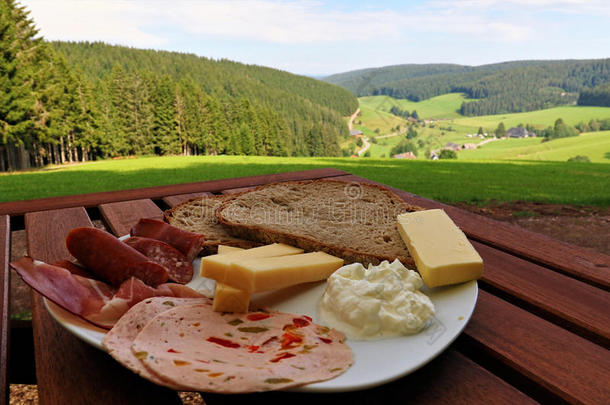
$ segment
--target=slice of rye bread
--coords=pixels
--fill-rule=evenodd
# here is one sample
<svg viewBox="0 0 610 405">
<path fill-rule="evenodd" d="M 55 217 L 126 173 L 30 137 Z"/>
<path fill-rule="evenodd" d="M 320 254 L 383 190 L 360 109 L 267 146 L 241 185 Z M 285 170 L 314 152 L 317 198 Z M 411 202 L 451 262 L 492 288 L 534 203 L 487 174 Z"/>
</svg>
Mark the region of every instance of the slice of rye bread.
<svg viewBox="0 0 610 405">
<path fill-rule="evenodd" d="M 219 222 L 226 226 L 228 231 L 234 236 L 264 243 L 282 242 L 311 251 L 321 250 L 344 259 L 348 263 L 356 262 L 377 264 L 382 261 L 398 259 L 408 267 L 415 268 L 413 260 L 397 229 L 397 214 L 423 209 L 408 204 L 390 191 L 380 186 L 361 183 L 351 183 L 335 180 L 314 180 L 310 181 L 297 181 L 269 184 L 238 195 L 234 195 L 223 202 L 216 212 Z"/>
<path fill-rule="evenodd" d="M 185 230 L 201 234 L 205 236 L 204 249 L 204 254 L 215 253 L 219 244 L 244 248 L 250 248 L 260 245 L 260 243 L 242 239 L 230 235 L 222 225 L 218 222 L 215 212 L 218 207 L 232 196 L 228 195 L 214 195 L 193 198 L 179 204 L 164 212 L 164 217 L 167 222 L 172 225 Z"/>
</svg>

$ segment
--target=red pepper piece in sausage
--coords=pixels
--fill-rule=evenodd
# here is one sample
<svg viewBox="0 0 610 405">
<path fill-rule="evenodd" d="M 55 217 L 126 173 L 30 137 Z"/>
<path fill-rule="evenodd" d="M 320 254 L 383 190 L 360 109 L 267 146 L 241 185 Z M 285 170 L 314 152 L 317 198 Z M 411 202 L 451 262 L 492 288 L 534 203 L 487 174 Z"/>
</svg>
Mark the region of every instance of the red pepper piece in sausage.
<svg viewBox="0 0 610 405">
<path fill-rule="evenodd" d="M 122 241 L 137 250 L 153 261 L 165 267 L 168 271 L 169 279 L 181 284 L 185 284 L 191 281 L 194 273 L 192 262 L 187 260 L 185 255 L 167 243 L 154 239 L 142 237 L 131 237 Z"/>
<path fill-rule="evenodd" d="M 116 286 L 131 277 L 139 278 L 147 284 L 153 286 L 166 282 L 168 278 L 167 270 L 159 264 L 151 261 L 145 256 L 107 232 L 93 228 L 76 228 L 69 233 L 66 239 L 66 245 L 69 252 L 88 269 L 102 279 Z"/>
<path fill-rule="evenodd" d="M 205 239 L 203 235 L 183 230 L 161 221 L 148 218 L 142 218 L 131 230 L 131 236 L 145 237 L 159 240 L 169 244 L 184 254 L 190 263 L 194 259 L 201 250 L 203 246 Z"/>
</svg>

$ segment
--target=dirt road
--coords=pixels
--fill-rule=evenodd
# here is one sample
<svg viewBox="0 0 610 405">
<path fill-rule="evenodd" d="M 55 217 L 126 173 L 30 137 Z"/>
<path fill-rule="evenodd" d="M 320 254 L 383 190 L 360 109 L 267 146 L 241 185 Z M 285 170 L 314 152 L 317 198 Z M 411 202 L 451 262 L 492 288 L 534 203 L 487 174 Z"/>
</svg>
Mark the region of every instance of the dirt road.
<svg viewBox="0 0 610 405">
<path fill-rule="evenodd" d="M 360 111 L 359 107 L 350 117 L 348 124 L 348 127 L 350 131 L 353 129 L 353 123 L 355 119 L 360 112 Z"/>
<path fill-rule="evenodd" d="M 357 153 L 359 157 L 362 157 L 365 152 L 371 147 L 371 145 L 368 138 L 366 137 L 362 137 L 363 142 L 363 146 Z"/>
</svg>

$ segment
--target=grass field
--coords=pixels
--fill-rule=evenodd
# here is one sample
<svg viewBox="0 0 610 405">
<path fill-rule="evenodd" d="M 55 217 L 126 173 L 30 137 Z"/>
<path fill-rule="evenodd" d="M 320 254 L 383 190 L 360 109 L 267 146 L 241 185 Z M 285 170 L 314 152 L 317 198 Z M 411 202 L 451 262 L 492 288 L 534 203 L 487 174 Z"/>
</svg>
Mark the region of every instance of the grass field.
<svg viewBox="0 0 610 405">
<path fill-rule="evenodd" d="M 557 118 L 561 118 L 569 125 L 574 125 L 581 121 L 587 122 L 593 119 L 603 119 L 610 118 L 610 107 L 568 106 L 564 106 L 530 112 L 467 117 L 461 116 L 457 111 L 463 102 L 467 100 L 461 93 L 451 93 L 418 102 L 400 99 L 394 99 L 388 96 L 379 96 L 359 97 L 361 110 L 364 106 L 368 111 L 389 112 L 390 108 L 394 105 L 411 112 L 415 109 L 421 119 L 451 119 L 445 125 L 451 125 L 455 128 L 465 133 L 475 131 L 480 127 L 492 131 L 501 121 L 508 128 L 522 124 L 530 124 L 540 128 L 545 128 L 552 125 Z"/>
<path fill-rule="evenodd" d="M 557 118 L 562 118 L 569 125 L 574 125 L 581 121 L 587 122 L 593 119 L 603 119 L 610 118 L 610 107 L 565 106 L 531 112 L 473 117 L 462 117 L 456 111 L 465 99 L 462 94 L 452 93 L 415 103 L 407 100 L 399 100 L 386 96 L 359 97 L 361 109 L 366 112 L 361 116 L 362 124 L 358 127 L 366 136 L 375 136 L 372 127 L 382 128 L 381 134 L 392 132 L 390 127 L 395 127 L 397 121 L 392 121 L 393 115 L 387 112 L 393 106 L 397 106 L 404 110 L 417 110 L 421 118 L 432 118 L 443 119 L 431 124 L 434 128 L 426 127 L 416 128 L 420 135 L 417 140 L 422 140 L 425 144 L 419 151 L 418 159 L 426 159 L 425 151 L 439 149 L 449 142 L 461 144 L 481 142 L 479 138 L 466 138 L 467 133 L 476 133 L 480 126 L 485 132 L 492 133 L 499 123 L 503 122 L 507 129 L 520 124 L 530 124 L 542 129 L 552 125 Z M 552 141 L 541 145 L 540 139 L 514 139 L 492 142 L 476 150 L 460 151 L 459 159 L 475 160 L 507 159 L 548 160 L 565 161 L 571 157 L 578 155 L 588 156 L 592 162 L 610 163 L 607 155 L 610 151 L 610 132 L 586 134 L 574 138 Z M 403 136 L 381 139 L 371 147 L 371 157 L 389 157 L 391 149 L 401 141 Z"/>
<path fill-rule="evenodd" d="M 383 110 L 377 110 L 368 106 L 360 104 L 361 115 L 356 118 L 354 128 L 362 131 L 365 136 L 373 136 L 387 134 L 393 132 L 396 125 L 405 126 L 405 120 Z M 363 125 L 358 125 L 359 120 L 363 122 Z M 377 129 L 379 129 L 379 134 L 373 132 Z"/>
<path fill-rule="evenodd" d="M 459 151 L 459 159 L 512 159 L 543 160 L 564 161 L 577 155 L 587 156 L 593 162 L 610 163 L 610 131 L 601 131 L 603 132 L 583 133 L 576 137 L 558 139 L 542 143 L 540 138 L 511 139 L 495 141 L 482 146 L 476 150 Z"/>
<path fill-rule="evenodd" d="M 388 96 L 378 96 L 360 97 L 359 100 L 361 109 L 363 106 L 375 110 L 389 112 L 392 106 L 396 106 L 403 110 L 411 111 L 416 110 L 420 119 L 451 118 L 457 118 L 462 116 L 458 112 L 462 103 L 466 100 L 463 94 L 457 93 L 451 93 L 424 100 L 419 102 L 415 102 L 403 99 L 395 99 Z"/>
<path fill-rule="evenodd" d="M 610 118 L 610 107 L 567 106 L 562 106 L 549 109 L 520 113 L 492 115 L 472 117 L 465 117 L 452 120 L 452 124 L 463 127 L 476 128 L 480 126 L 487 130 L 492 131 L 497 127 L 500 122 L 504 122 L 506 128 L 514 127 L 520 124 L 524 125 L 529 124 L 542 129 L 553 125 L 558 118 L 562 118 L 567 125 L 574 125 L 581 121 L 588 122 L 592 119 L 603 119 Z"/>
<path fill-rule="evenodd" d="M 5 201 L 27 199 L 189 182 L 326 167 L 334 167 L 411 192 L 445 202 L 456 202 L 460 201 L 483 204 L 493 199 L 500 201 L 522 200 L 583 205 L 610 205 L 610 164 L 515 161 L 499 162 L 430 161 L 405 161 L 393 159 L 247 157 L 229 156 L 201 156 L 197 157 L 148 157 L 132 159 L 102 161 L 64 167 L 58 167 L 35 171 L 0 175 L 0 200 Z"/>
</svg>

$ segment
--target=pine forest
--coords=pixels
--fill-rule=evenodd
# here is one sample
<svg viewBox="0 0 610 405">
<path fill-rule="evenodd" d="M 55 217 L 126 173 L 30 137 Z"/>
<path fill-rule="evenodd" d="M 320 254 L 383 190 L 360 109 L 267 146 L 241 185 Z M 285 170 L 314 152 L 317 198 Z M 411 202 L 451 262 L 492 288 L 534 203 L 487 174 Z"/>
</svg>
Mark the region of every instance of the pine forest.
<svg viewBox="0 0 610 405">
<path fill-rule="evenodd" d="M 136 49 L 99 43 L 48 42 L 41 38 L 27 11 L 14 0 L 0 0 L 0 171 L 21 169 L 33 166 L 134 155 L 181 155 L 216 154 L 283 156 L 340 156 L 339 142 L 348 132 L 344 117 L 353 113 L 359 105 L 356 97 L 346 89 L 310 78 L 260 66 L 247 65 L 227 60 L 214 60 L 190 54 Z"/>
</svg>

